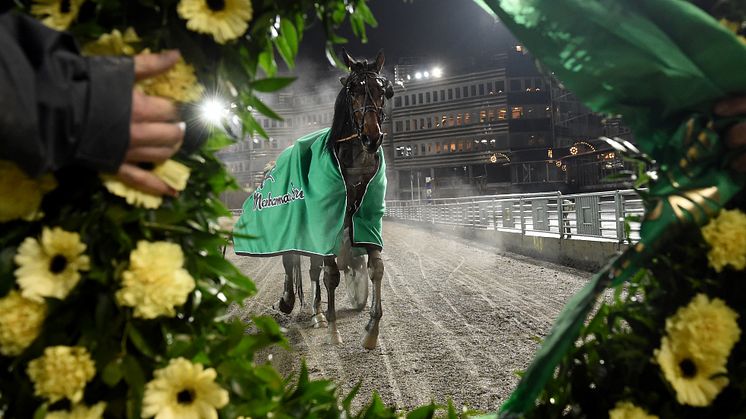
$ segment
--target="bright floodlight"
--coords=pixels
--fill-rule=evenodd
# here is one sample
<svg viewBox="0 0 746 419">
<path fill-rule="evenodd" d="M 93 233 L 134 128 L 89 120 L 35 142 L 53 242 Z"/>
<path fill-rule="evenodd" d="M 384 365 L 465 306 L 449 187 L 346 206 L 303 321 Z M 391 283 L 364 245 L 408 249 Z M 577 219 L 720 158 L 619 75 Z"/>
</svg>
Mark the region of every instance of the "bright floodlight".
<svg viewBox="0 0 746 419">
<path fill-rule="evenodd" d="M 425 78 L 429 78 L 430 74 L 429 72 L 425 71 L 423 75 L 424 75 Z"/>
<path fill-rule="evenodd" d="M 434 69 L 433 67 L 432 73 L 433 77 L 438 78 L 442 77 L 442 69 L 439 67 L 435 67 Z"/>
<path fill-rule="evenodd" d="M 420 72 L 416 72 L 415 75 L 415 79 L 419 80 L 420 79 L 422 78 L 422 73 Z"/>
<path fill-rule="evenodd" d="M 226 114 L 226 110 L 223 103 L 216 99 L 207 99 L 201 106 L 201 115 L 204 120 L 210 123 L 217 124 L 221 123 Z"/>
</svg>

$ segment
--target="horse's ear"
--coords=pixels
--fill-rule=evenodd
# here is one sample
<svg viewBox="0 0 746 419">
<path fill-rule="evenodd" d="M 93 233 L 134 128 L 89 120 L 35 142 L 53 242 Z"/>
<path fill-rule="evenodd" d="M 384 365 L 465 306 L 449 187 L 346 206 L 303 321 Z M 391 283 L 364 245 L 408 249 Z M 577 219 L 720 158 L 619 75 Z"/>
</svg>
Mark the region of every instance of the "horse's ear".
<svg viewBox="0 0 746 419">
<path fill-rule="evenodd" d="M 391 99 L 394 95 L 394 90 L 393 85 L 391 81 L 387 80 L 384 92 L 386 99 Z"/>
<path fill-rule="evenodd" d="M 383 49 L 380 49 L 376 57 L 375 64 L 375 68 L 377 73 L 381 73 L 380 72 L 383 67 L 385 60 Z"/>
<path fill-rule="evenodd" d="M 347 86 L 348 77 L 340 77 L 340 81 L 343 86 Z"/>
<path fill-rule="evenodd" d="M 357 63 L 358 62 L 347 53 L 346 49 L 342 48 L 342 50 L 343 60 L 346 66 L 351 69 L 355 63 L 356 65 Z"/>
</svg>

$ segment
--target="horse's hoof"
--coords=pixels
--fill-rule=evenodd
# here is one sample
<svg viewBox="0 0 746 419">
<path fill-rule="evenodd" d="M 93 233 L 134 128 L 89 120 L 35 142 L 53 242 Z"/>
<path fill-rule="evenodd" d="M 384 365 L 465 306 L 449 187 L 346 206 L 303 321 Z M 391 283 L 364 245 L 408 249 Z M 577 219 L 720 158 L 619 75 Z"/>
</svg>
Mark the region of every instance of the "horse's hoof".
<svg viewBox="0 0 746 419">
<path fill-rule="evenodd" d="M 371 350 L 375 349 L 377 345 L 378 336 L 377 332 L 376 334 L 366 333 L 365 337 L 363 339 L 362 346 L 367 350 Z"/>
<path fill-rule="evenodd" d="M 341 345 L 343 342 L 340 333 L 336 330 L 330 330 L 329 337 L 329 343 L 332 345 Z"/>
<path fill-rule="evenodd" d="M 287 305 L 282 297 L 276 304 L 272 305 L 272 309 L 278 310 L 285 314 L 289 314 L 291 313 L 293 309 L 293 305 Z"/>
<path fill-rule="evenodd" d="M 313 316 L 312 317 L 312 321 L 313 327 L 317 329 L 320 328 L 326 328 L 328 325 L 326 318 L 323 313 L 319 313 Z"/>
</svg>

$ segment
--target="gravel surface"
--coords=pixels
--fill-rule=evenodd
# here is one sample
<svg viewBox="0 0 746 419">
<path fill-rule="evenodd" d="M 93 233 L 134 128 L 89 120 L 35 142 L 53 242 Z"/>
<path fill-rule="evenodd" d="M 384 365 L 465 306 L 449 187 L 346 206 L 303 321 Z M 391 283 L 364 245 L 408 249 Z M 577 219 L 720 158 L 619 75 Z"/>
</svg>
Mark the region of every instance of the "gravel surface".
<svg viewBox="0 0 746 419">
<path fill-rule="evenodd" d="M 393 222 L 385 222 L 384 227 L 385 248 L 383 254 L 385 268 L 382 295 L 384 313 L 378 347 L 372 351 L 363 350 L 361 343 L 369 313 L 353 311 L 347 299 L 343 283 L 337 290 L 338 324 L 344 343 L 338 346 L 327 345 L 326 330 L 311 328 L 310 308 L 297 309 L 290 315 L 283 315 L 270 307 L 281 295 L 284 273 L 280 258 L 260 258 L 238 257 L 229 250 L 226 256 L 257 283 L 258 292 L 237 315 L 245 318 L 257 314 L 270 314 L 285 328 L 293 349 L 292 353 L 276 347 L 262 354 L 286 375 L 298 371 L 301 359 L 305 359 L 313 377 L 334 379 L 346 393 L 360 380 L 362 385 L 357 401 L 359 406 L 369 400 L 373 390 L 378 391 L 386 403 L 405 410 L 434 400 L 443 404 L 451 397 L 456 405 L 492 412 L 508 397 L 518 380 L 516 373 L 526 368 L 541 338 L 545 336 L 564 304 L 590 277 L 589 273 L 504 252 L 487 246 Z M 310 300 L 310 281 L 308 277 L 308 258 L 302 258 L 306 299 Z"/>
</svg>

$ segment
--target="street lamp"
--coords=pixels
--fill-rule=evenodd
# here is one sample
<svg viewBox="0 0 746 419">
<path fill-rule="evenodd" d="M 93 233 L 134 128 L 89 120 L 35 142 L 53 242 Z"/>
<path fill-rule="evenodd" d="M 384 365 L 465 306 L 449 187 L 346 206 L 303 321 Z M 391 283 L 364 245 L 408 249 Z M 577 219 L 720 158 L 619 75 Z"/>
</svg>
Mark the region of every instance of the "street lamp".
<svg viewBox="0 0 746 419">
<path fill-rule="evenodd" d="M 439 67 L 435 67 L 434 69 L 433 67 L 432 73 L 433 77 L 438 78 L 442 77 L 442 69 Z"/>
<path fill-rule="evenodd" d="M 422 77 L 422 73 L 420 72 L 416 72 L 415 75 L 415 79 L 420 80 Z"/>
</svg>

